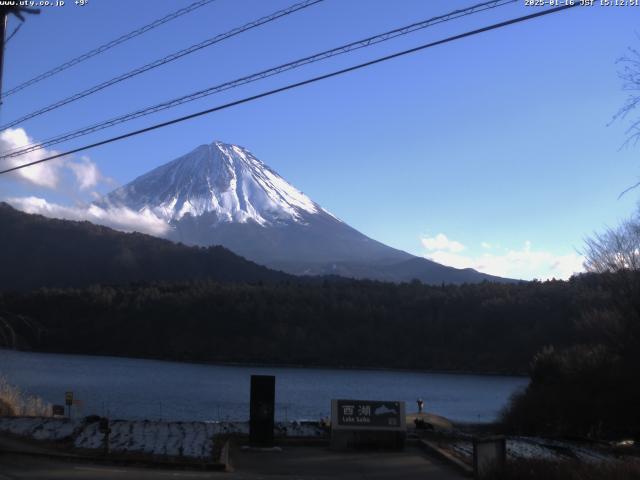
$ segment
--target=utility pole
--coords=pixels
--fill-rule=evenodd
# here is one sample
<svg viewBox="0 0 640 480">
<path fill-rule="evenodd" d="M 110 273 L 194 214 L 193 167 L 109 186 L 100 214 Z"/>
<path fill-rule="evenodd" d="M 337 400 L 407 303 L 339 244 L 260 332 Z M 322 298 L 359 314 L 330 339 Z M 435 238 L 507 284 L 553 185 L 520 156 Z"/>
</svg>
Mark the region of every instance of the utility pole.
<svg viewBox="0 0 640 480">
<path fill-rule="evenodd" d="M 2 12 L 0 12 L 0 75 L 0 94 L 1 96 L 2 88 L 3 69 L 4 61 L 4 51 L 6 32 L 6 28 L 8 17 L 7 7 L 2 7 Z M 2 98 L 0 96 L 0 106 L 2 102 Z"/>
<path fill-rule="evenodd" d="M 41 10 L 12 5 L 14 6 L 0 6 L 0 106 L 2 103 L 2 87 L 5 43 L 6 33 L 6 28 L 8 21 L 8 15 L 11 14 L 15 15 L 20 21 L 24 22 L 25 20 L 23 13 L 32 14 L 39 14 Z"/>
</svg>

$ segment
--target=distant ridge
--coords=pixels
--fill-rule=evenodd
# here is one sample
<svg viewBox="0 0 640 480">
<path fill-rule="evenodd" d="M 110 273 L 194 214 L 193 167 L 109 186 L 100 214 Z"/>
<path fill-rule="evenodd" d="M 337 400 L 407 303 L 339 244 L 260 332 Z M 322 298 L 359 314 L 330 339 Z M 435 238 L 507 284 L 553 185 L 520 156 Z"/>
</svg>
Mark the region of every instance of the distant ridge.
<svg viewBox="0 0 640 480">
<path fill-rule="evenodd" d="M 176 282 L 207 279 L 224 282 L 266 282 L 290 280 L 295 278 L 284 273 L 273 271 L 242 258 L 222 247 L 216 246 L 206 248 L 186 246 L 140 233 L 124 233 L 86 222 L 52 219 L 37 215 L 23 213 L 0 201 L 0 290 L 20 290 L 44 287 L 79 287 L 94 284 L 127 284 L 139 282 L 160 281 Z"/>
</svg>

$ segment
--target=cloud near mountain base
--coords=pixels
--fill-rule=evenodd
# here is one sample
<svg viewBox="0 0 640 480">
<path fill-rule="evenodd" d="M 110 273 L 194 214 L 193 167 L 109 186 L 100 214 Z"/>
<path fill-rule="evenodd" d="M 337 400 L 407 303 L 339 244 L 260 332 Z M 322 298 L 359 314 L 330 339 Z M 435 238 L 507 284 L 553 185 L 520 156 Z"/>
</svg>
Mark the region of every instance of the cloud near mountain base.
<svg viewBox="0 0 640 480">
<path fill-rule="evenodd" d="M 161 237 L 166 235 L 170 228 L 168 224 L 148 210 L 137 212 L 124 207 L 113 207 L 103 208 L 93 204 L 83 207 L 71 207 L 59 205 L 37 197 L 31 196 L 29 197 L 18 197 L 6 199 L 7 203 L 19 210 L 29 213 L 42 215 L 46 217 L 89 222 L 106 226 L 120 231 L 129 232 L 135 231 Z"/>
<path fill-rule="evenodd" d="M 536 278 L 540 280 L 555 279 L 568 279 L 574 274 L 584 271 L 584 257 L 576 253 L 571 253 L 559 255 L 546 251 L 533 249 L 531 242 L 526 241 L 521 249 L 509 249 L 493 247 L 490 243 L 482 242 L 482 253 L 476 254 L 468 253 L 466 247 L 459 242 L 450 240 L 443 234 L 439 234 L 434 237 L 426 236 L 420 239 L 426 251 L 424 257 L 439 263 L 456 268 L 471 268 L 484 273 L 509 278 L 529 280 Z"/>
</svg>

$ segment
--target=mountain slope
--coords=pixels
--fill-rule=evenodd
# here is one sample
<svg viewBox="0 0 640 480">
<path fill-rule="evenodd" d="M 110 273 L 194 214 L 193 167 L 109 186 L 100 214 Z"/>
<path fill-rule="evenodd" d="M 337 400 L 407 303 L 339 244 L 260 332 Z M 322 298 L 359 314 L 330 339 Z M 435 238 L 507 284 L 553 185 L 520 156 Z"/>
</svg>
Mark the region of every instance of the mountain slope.
<svg viewBox="0 0 640 480">
<path fill-rule="evenodd" d="M 209 145 L 201 145 L 188 154 L 148 172 L 108 195 L 108 203 L 125 204 L 136 210 L 151 209 L 158 216 L 167 221 L 178 221 L 186 216 L 198 217 L 208 213 L 210 223 L 242 223 L 253 222 L 262 226 L 302 221 L 305 214 L 331 215 L 308 197 L 289 184 L 281 177 L 244 148 L 215 141 Z"/>
<path fill-rule="evenodd" d="M 296 275 L 305 274 L 312 275 L 337 274 L 348 277 L 395 281 L 418 279 L 427 283 L 460 283 L 502 279 L 467 269 L 461 270 L 447 267 L 387 246 L 362 234 L 331 214 L 242 147 L 216 141 L 209 145 L 202 145 L 190 152 L 137 178 L 106 196 L 99 204 L 130 208 L 135 211 L 149 211 L 172 225 L 167 238 L 192 245 L 221 245 L 252 261 Z"/>
<path fill-rule="evenodd" d="M 240 282 L 279 281 L 293 279 L 289 275 L 271 270 L 246 260 L 219 246 L 206 248 L 190 247 L 139 233 L 124 233 L 90 223 L 52 219 L 20 212 L 5 203 L 0 203 L 0 284 L 0 289 L 18 290 L 42 287 L 71 287 L 95 284 L 125 284 L 144 281 L 181 281 L 203 279 Z"/>
<path fill-rule="evenodd" d="M 362 279 L 368 279 L 389 282 L 407 282 L 418 280 L 426 284 L 452 284 L 475 283 L 485 281 L 499 283 L 512 283 L 518 281 L 482 273 L 470 268 L 460 269 L 446 266 L 425 258 L 413 257 L 401 261 L 371 263 L 359 262 L 305 263 L 297 262 L 293 265 L 287 262 L 270 262 L 268 267 L 283 271 L 300 271 L 305 274 L 320 275 L 334 275 Z"/>
<path fill-rule="evenodd" d="M 275 262 L 314 262 L 402 260 L 412 258 L 409 254 L 393 249 L 365 236 L 335 217 L 290 184 L 244 148 L 215 141 L 209 145 L 199 146 L 191 152 L 149 172 L 111 193 L 102 201 L 101 205 L 125 206 L 136 211 L 148 210 L 173 225 L 169 238 L 189 244 L 204 245 L 220 244 L 245 257 L 264 264 Z"/>
</svg>

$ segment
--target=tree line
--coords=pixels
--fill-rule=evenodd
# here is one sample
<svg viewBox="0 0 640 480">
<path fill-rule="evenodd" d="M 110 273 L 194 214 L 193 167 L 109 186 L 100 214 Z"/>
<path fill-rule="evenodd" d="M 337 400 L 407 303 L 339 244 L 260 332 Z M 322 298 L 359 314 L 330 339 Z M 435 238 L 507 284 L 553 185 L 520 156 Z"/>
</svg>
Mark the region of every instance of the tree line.
<svg viewBox="0 0 640 480">
<path fill-rule="evenodd" d="M 533 282 L 517 284 L 499 284 L 489 283 L 442 286 L 425 285 L 419 282 L 392 284 L 370 281 L 324 281 L 313 284 L 292 282 L 274 283 L 232 284 L 207 281 L 186 283 L 156 283 L 125 286 L 96 286 L 78 289 L 42 289 L 30 292 L 0 292 L 0 318 L 13 323 L 18 334 L 16 344 L 22 348 L 56 352 L 118 355 L 209 362 L 246 362 L 347 367 L 374 367 L 509 373 L 526 373 L 533 356 L 549 344 L 559 348 L 575 345 L 587 334 L 579 322 L 584 311 L 607 309 L 613 301 L 613 289 L 599 274 L 577 276 L 568 281 Z"/>
</svg>

